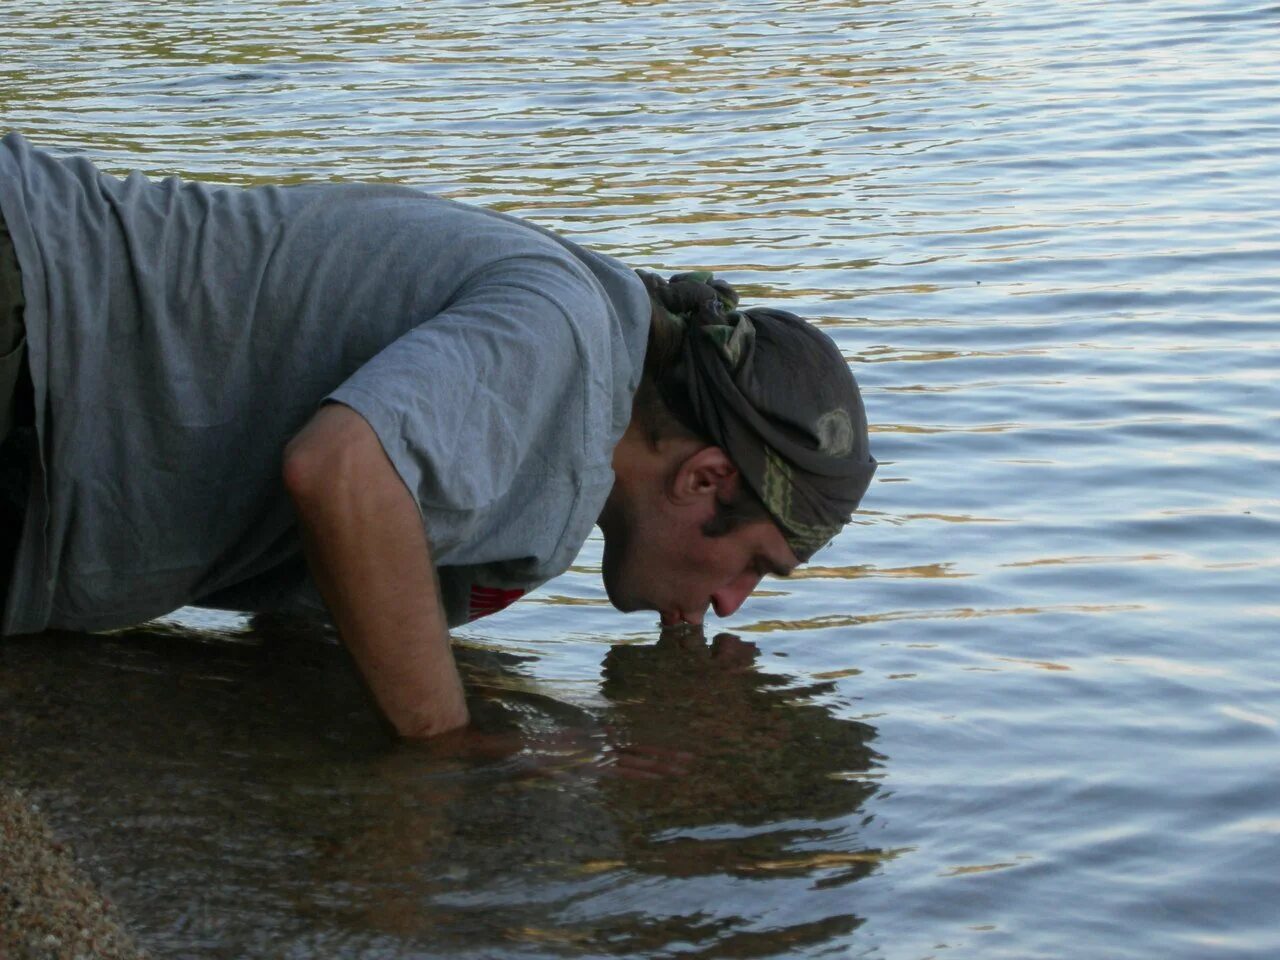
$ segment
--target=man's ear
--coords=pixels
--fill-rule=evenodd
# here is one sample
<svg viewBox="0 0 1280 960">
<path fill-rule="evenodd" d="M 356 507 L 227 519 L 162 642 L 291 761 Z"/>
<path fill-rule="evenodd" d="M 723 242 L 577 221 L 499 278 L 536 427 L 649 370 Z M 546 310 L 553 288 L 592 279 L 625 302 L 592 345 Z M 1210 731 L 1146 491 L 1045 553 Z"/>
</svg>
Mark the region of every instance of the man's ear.
<svg viewBox="0 0 1280 960">
<path fill-rule="evenodd" d="M 738 481 L 738 469 L 723 450 L 715 445 L 701 448 L 686 458 L 678 467 L 668 491 L 672 502 L 679 504 L 694 502 L 706 498 L 726 500 L 730 499 Z"/>
</svg>

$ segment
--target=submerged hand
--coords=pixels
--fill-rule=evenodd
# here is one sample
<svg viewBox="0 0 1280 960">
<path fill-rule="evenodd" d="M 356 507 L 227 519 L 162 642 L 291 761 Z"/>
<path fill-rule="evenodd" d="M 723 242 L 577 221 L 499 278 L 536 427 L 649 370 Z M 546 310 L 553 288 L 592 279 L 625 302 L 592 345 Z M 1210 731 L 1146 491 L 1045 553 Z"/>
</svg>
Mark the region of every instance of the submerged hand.
<svg viewBox="0 0 1280 960">
<path fill-rule="evenodd" d="M 611 747 L 605 758 L 595 766 L 603 776 L 637 780 L 658 780 L 683 776 L 689 774 L 689 766 L 696 758 L 692 753 L 671 748 L 647 745 L 630 744 Z"/>
<path fill-rule="evenodd" d="M 616 742 L 614 732 L 569 728 L 534 737 L 518 729 L 492 733 L 469 726 L 414 742 L 414 749 L 437 761 L 511 761 L 518 775 L 558 778 L 577 777 L 600 777 L 645 780 L 684 776 L 695 757 L 690 752 L 659 746 Z"/>
<path fill-rule="evenodd" d="M 412 741 L 415 748 L 435 760 L 495 761 L 507 759 L 521 752 L 525 747 L 525 735 L 519 730 L 495 732 L 481 730 L 473 726 L 465 726 L 422 740 Z"/>
</svg>

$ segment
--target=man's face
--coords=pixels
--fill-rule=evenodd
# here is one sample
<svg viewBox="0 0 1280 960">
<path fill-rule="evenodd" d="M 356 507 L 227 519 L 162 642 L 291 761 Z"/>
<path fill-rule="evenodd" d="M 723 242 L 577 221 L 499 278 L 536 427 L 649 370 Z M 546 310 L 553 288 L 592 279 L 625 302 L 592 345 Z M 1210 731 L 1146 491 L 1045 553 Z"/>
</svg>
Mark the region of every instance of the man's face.
<svg viewBox="0 0 1280 960">
<path fill-rule="evenodd" d="M 604 583 L 612 604 L 622 611 L 656 610 L 665 624 L 701 623 L 709 606 L 722 618 L 735 612 L 767 572 L 785 577 L 798 563 L 779 528 L 769 519 L 746 523 L 727 534 L 709 538 L 701 528 L 715 513 L 714 499 L 698 504 L 658 504 L 658 508 L 606 528 L 603 568 Z"/>
</svg>

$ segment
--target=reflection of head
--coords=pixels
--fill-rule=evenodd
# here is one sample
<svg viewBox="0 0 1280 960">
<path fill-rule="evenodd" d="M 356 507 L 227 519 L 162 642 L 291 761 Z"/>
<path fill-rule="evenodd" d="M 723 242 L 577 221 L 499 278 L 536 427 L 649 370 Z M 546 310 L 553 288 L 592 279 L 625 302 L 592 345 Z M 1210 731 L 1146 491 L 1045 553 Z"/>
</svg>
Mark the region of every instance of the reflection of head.
<svg viewBox="0 0 1280 960">
<path fill-rule="evenodd" d="M 865 412 L 857 384 L 834 343 L 814 326 L 785 311 L 763 308 L 738 310 L 738 295 L 730 285 L 705 273 L 679 274 L 668 280 L 640 271 L 654 307 L 644 378 L 635 405 L 651 435 L 667 432 L 673 425 L 728 452 L 756 499 L 780 527 L 798 558 L 805 561 L 840 530 L 865 493 L 877 462 L 870 456 Z"/>
<path fill-rule="evenodd" d="M 689 775 L 672 780 L 626 783 L 618 802 L 637 805 L 662 827 L 685 826 L 729 820 L 742 824 L 759 824 L 788 819 L 826 819 L 855 812 L 876 788 L 857 775 L 870 769 L 880 757 L 867 744 L 875 735 L 874 727 L 835 716 L 829 709 L 802 700 L 821 691 L 783 689 L 786 678 L 755 673 L 730 673 L 718 667 L 705 646 L 688 649 L 665 639 L 655 646 L 626 645 L 613 647 L 605 659 L 603 692 L 613 704 L 606 721 L 635 743 L 690 750 L 698 756 Z"/>
</svg>

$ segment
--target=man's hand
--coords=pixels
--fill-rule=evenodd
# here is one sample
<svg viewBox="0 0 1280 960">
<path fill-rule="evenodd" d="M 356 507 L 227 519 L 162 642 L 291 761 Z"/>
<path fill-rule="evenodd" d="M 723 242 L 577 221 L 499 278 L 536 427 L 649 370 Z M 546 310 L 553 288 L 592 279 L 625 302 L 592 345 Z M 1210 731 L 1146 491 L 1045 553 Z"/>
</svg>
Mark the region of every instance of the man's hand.
<svg viewBox="0 0 1280 960">
<path fill-rule="evenodd" d="M 466 725 L 469 719 L 462 686 L 452 655 L 447 625 L 427 537 L 415 501 L 399 477 L 370 425 L 351 408 L 333 403 L 322 407 L 284 450 L 283 481 L 297 509 L 305 551 L 313 575 L 339 631 L 381 710 L 402 737 L 431 737 Z"/>
<path fill-rule="evenodd" d="M 475 762 L 511 762 L 512 771 L 525 776 L 555 779 L 610 778 L 637 780 L 662 780 L 686 775 L 695 758 L 692 753 L 672 748 L 620 742 L 617 731 L 566 727 L 553 732 L 531 736 L 518 729 L 489 733 L 469 726 L 446 732 L 423 743 L 420 748 L 433 760 Z"/>
</svg>

